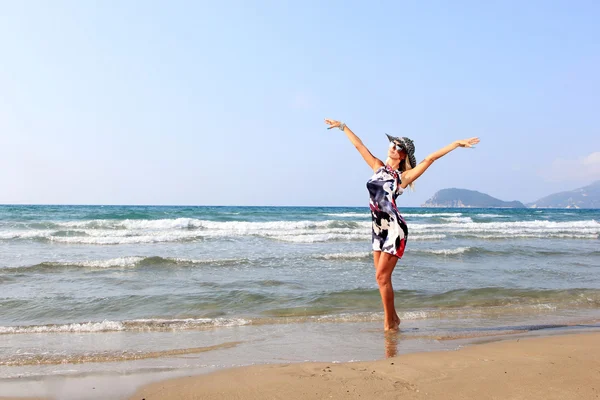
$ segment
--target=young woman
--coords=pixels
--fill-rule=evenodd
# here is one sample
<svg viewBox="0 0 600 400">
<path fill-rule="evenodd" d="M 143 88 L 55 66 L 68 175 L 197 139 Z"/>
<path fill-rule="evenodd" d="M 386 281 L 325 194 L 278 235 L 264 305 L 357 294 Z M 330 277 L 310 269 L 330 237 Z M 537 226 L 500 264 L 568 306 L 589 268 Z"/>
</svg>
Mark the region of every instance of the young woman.
<svg viewBox="0 0 600 400">
<path fill-rule="evenodd" d="M 473 138 L 456 141 L 426 157 L 421 163 L 416 164 L 414 142 L 406 137 L 394 137 L 387 135 L 390 142 L 387 158 L 385 163 L 372 155 L 362 142 L 345 124 L 335 120 L 325 119 L 325 123 L 329 125 L 328 129 L 337 128 L 343 131 L 362 156 L 374 173 L 367 183 L 370 196 L 370 206 L 372 217 L 372 244 L 376 277 L 384 309 L 384 330 L 397 330 L 401 321 L 396 312 L 394 302 L 394 297 L 391 276 L 398 260 L 403 255 L 408 234 L 408 228 L 396 205 L 396 199 L 408 185 L 413 186 L 414 181 L 420 177 L 431 165 L 435 161 L 458 147 L 471 147 L 479 142 L 479 138 Z"/>
</svg>

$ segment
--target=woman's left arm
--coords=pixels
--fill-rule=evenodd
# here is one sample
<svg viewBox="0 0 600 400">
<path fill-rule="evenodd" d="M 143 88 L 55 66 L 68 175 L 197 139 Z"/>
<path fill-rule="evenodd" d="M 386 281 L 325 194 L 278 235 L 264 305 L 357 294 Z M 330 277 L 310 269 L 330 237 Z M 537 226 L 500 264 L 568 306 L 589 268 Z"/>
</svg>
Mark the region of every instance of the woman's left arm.
<svg viewBox="0 0 600 400">
<path fill-rule="evenodd" d="M 429 155 L 420 163 L 415 167 L 402 173 L 401 179 L 403 188 L 406 188 L 411 183 L 421 176 L 432 164 L 436 160 L 442 157 L 458 147 L 471 147 L 480 142 L 478 137 L 456 141 Z"/>
</svg>

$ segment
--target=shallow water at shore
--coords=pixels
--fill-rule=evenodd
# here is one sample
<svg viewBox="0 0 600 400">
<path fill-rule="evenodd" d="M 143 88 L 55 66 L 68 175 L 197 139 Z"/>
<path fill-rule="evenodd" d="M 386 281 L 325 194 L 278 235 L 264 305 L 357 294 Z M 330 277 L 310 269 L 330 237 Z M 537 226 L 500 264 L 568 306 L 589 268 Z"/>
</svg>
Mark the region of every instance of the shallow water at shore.
<svg viewBox="0 0 600 400">
<path fill-rule="evenodd" d="M 47 397 L 71 400 L 125 399 L 143 385 L 160 380 L 206 373 L 226 368 L 260 364 L 317 361 L 333 363 L 376 360 L 408 353 L 448 350 L 455 350 L 466 345 L 526 337 L 600 331 L 600 320 L 580 321 L 579 325 L 567 321 L 566 317 L 562 323 L 545 324 L 540 319 L 534 324 L 490 325 L 473 329 L 470 321 L 414 321 L 406 322 L 399 332 L 382 332 L 380 323 L 343 323 L 325 324 L 315 323 L 268 326 L 229 327 L 215 331 L 155 332 L 121 332 L 106 334 L 87 334 L 74 340 L 66 334 L 59 334 L 46 344 L 62 349 L 71 343 L 70 357 L 49 353 L 37 362 L 10 367 L 11 374 L 0 379 L 0 388 L 3 395 Z M 33 335 L 27 339 L 36 342 L 38 338 Z M 120 351 L 123 347 L 137 350 Z"/>
</svg>

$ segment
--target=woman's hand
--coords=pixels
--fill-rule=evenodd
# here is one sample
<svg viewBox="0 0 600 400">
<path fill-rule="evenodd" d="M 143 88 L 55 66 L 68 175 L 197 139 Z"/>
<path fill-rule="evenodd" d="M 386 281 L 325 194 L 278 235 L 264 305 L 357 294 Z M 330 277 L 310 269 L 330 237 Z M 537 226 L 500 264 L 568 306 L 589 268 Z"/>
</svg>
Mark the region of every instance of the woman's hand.
<svg viewBox="0 0 600 400">
<path fill-rule="evenodd" d="M 331 125 L 326 129 L 338 128 L 341 124 L 341 122 L 339 121 L 329 119 L 325 119 L 325 123 L 329 125 Z"/>
<path fill-rule="evenodd" d="M 463 147 L 472 148 L 474 145 L 479 143 L 480 142 L 479 138 L 475 137 L 474 138 L 459 140 L 455 142 L 459 147 Z"/>
</svg>

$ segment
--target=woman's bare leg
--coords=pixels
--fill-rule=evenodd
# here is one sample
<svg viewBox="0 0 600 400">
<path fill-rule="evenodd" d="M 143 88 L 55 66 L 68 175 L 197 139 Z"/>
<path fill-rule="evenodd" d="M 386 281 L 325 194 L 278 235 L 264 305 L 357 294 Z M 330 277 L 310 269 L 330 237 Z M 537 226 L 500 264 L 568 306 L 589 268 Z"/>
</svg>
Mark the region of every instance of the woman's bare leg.
<svg viewBox="0 0 600 400">
<path fill-rule="evenodd" d="M 381 251 L 373 251 L 374 266 L 376 270 L 378 266 L 381 253 Z"/>
<path fill-rule="evenodd" d="M 394 295 L 391 278 L 392 273 L 397 263 L 398 258 L 387 253 L 381 252 L 374 252 L 374 261 L 376 272 L 376 278 L 382 300 L 384 311 L 384 330 L 397 330 L 400 323 L 400 319 L 396 312 L 394 302 Z"/>
</svg>

